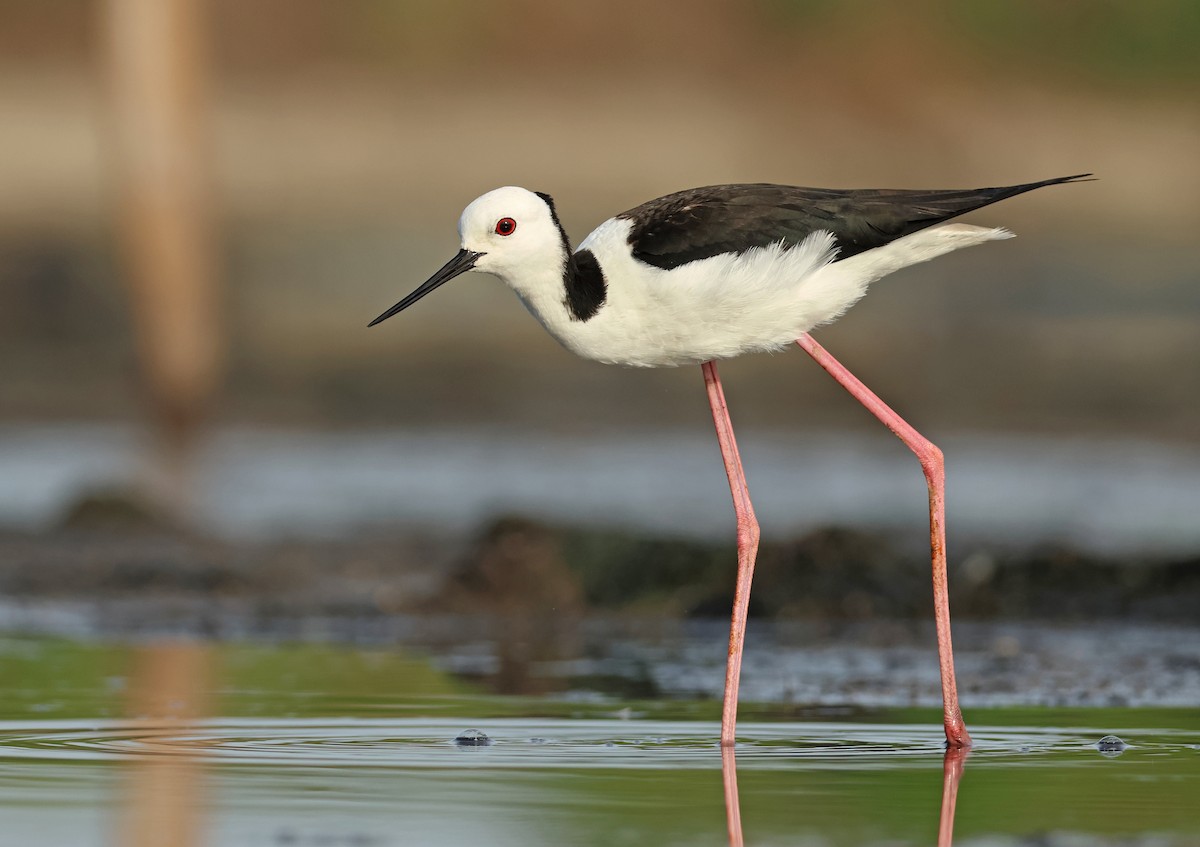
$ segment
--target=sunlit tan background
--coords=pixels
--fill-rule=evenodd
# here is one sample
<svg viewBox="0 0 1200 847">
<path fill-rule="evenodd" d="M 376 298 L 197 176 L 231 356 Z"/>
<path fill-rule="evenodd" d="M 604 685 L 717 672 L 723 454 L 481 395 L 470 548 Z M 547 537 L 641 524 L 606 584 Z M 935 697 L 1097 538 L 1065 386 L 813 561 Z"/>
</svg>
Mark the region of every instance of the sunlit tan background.
<svg viewBox="0 0 1200 847">
<path fill-rule="evenodd" d="M 402 316 L 368 332 L 366 322 L 416 286 L 457 248 L 455 226 L 460 209 L 482 191 L 511 182 L 554 194 L 574 241 L 609 215 L 675 188 L 732 181 L 768 181 L 817 186 L 978 187 L 1093 171 L 1100 181 L 1043 190 L 974 214 L 972 221 L 1014 229 L 1018 240 L 975 249 L 887 278 L 821 341 L 930 435 L 964 432 L 1132 437 L 1195 445 L 1200 436 L 1200 51 L 1200 6 L 1185 0 L 1150 2 L 715 2 L 439 2 L 3 0 L 0 33 L 0 422 L 34 428 L 56 423 L 150 423 L 173 444 L 203 438 L 204 425 L 284 428 L 502 426 L 583 436 L 598 430 L 708 426 L 698 369 L 632 372 L 577 360 L 554 344 L 498 281 L 473 275 L 456 281 Z M 874 424 L 800 353 L 732 362 L 723 370 L 737 422 L 787 431 L 870 429 Z"/>
</svg>

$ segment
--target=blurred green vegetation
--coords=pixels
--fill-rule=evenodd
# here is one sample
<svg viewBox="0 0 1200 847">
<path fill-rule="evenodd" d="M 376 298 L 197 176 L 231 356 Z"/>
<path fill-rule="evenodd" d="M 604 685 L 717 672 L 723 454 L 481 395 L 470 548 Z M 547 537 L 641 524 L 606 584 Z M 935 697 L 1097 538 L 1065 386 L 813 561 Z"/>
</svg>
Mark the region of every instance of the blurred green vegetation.
<svg viewBox="0 0 1200 847">
<path fill-rule="evenodd" d="M 1200 4 L 1190 0 L 1148 0 L 1132 3 L 1121 0 L 1077 0 L 1050 3 L 1031 0 L 962 0 L 946 5 L 948 19 L 966 37 L 1004 61 L 1030 62 L 1045 66 L 1073 67 L 1107 81 L 1143 84 L 1149 79 L 1166 77 L 1195 81 L 1200 75 Z"/>
<path fill-rule="evenodd" d="M 769 20 L 791 28 L 818 29 L 845 35 L 877 27 L 903 26 L 905 22 L 922 27 L 949 46 L 956 43 L 970 49 L 978 59 L 1013 76 L 1027 76 L 1047 71 L 1067 72 L 1082 79 L 1127 86 L 1142 86 L 1151 80 L 1183 83 L 1200 80 L 1200 4 L 1191 0 L 1150 0 L 1134 3 L 1117 0 L 925 0 L 885 6 L 867 0 L 760 0 Z"/>
<path fill-rule="evenodd" d="M 720 702 L 706 699 L 596 699 L 496 695 L 434 667 L 427 659 L 399 648 L 359 648 L 347 645 L 292 643 L 215 642 L 210 645 L 216 696 L 213 711 L 221 717 L 373 717 L 554 718 L 605 719 L 624 709 L 646 720 L 717 721 L 720 715 Z M 80 641 L 59 638 L 9 637 L 0 640 L 0 720 L 119 718 L 124 715 L 124 700 L 139 643 Z M 1200 734 L 1200 710 L 1164 707 L 1017 707 L 971 708 L 972 726 L 1063 728 L 1065 732 L 1135 734 L 1146 739 L 1162 729 Z M 931 708 L 829 709 L 798 704 L 742 703 L 738 714 L 746 721 L 813 721 L 926 726 L 940 722 L 941 710 Z"/>
<path fill-rule="evenodd" d="M 852 41 L 868 33 L 894 33 L 897 38 L 920 37 L 953 51 L 958 44 L 986 64 L 1002 66 L 1015 75 L 1048 71 L 1078 73 L 1081 77 L 1116 84 L 1142 84 L 1149 80 L 1196 81 L 1200 76 L 1200 4 L 1190 0 L 1058 0 L 915 0 L 901 4 L 883 4 L 866 0 L 760 0 L 731 7 L 713 0 L 689 3 L 687 14 L 622 1 L 601 5 L 547 3 L 481 4 L 467 0 L 394 0 L 349 4 L 328 0 L 260 0 L 250 5 L 231 0 L 211 0 L 210 17 L 223 60 L 260 70 L 282 65 L 348 60 L 410 68 L 458 65 L 478 50 L 485 57 L 497 51 L 518 61 L 570 58 L 572 51 L 611 47 L 614 37 L 640 53 L 656 37 L 669 29 L 690 39 L 707 40 L 709 35 L 758 53 L 764 39 L 803 35 L 816 41 Z M 8 22 L 0 41 L 9 60 L 41 55 L 63 56 L 88 50 L 95 10 L 84 0 L 0 0 L 0 13 Z M 870 51 L 855 62 L 870 62 Z"/>
</svg>

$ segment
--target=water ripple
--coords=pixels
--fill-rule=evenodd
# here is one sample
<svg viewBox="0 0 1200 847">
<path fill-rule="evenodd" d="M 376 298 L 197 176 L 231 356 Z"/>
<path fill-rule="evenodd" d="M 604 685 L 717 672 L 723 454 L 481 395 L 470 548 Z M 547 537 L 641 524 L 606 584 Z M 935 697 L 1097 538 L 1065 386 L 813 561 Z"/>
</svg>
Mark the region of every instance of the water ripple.
<svg viewBox="0 0 1200 847">
<path fill-rule="evenodd" d="M 720 761 L 715 727 L 700 722 L 550 719 L 285 719 L 213 719 L 189 726 L 136 721 L 0 721 L 0 760 L 110 761 L 141 757 L 199 756 L 214 764 L 307 767 L 345 766 L 403 769 L 426 768 L 548 769 L 563 768 L 711 768 Z M 754 769 L 793 767 L 802 760 L 806 767 L 876 769 L 924 765 L 943 753 L 940 727 L 921 725 L 817 723 L 744 724 L 738 748 L 739 767 Z M 1030 764 L 1052 756 L 1062 765 L 1064 753 L 1095 757 L 1096 731 L 1018 727 L 974 728 L 976 743 L 972 758 L 1008 758 Z M 1141 733 L 1125 731 L 1131 750 L 1186 748 L 1185 740 L 1167 730 Z M 466 729 L 480 729 L 494 741 L 489 746 L 461 746 L 454 741 Z"/>
</svg>

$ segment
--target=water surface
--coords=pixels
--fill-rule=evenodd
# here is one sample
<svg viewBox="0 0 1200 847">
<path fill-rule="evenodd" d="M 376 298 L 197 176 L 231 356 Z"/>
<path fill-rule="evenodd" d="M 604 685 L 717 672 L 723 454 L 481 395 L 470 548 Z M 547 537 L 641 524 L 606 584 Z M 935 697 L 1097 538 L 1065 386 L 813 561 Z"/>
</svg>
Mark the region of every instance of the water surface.
<svg viewBox="0 0 1200 847">
<path fill-rule="evenodd" d="M 5 642 L 0 672 L 24 680 L 0 712 L 0 844 L 78 845 L 131 843 L 129 833 L 186 827 L 198 845 L 497 845 L 729 844 L 731 776 L 745 844 L 935 844 L 951 772 L 961 773 L 953 819 L 956 844 L 1195 844 L 1200 838 L 1200 715 L 1192 708 L 976 708 L 969 713 L 976 747 L 954 770 L 944 756 L 936 709 L 780 708 L 769 703 L 747 704 L 739 730 L 739 743 L 723 775 L 714 701 L 672 697 L 630 701 L 577 691 L 539 697 L 496 696 L 437 668 L 423 657 L 373 649 L 261 645 L 95 644 L 18 640 Z M 207 682 L 171 693 L 171 662 L 207 669 Z M 151 715 L 144 695 L 146 673 L 157 673 L 166 692 Z M 488 736 L 487 745 L 455 742 L 468 729 Z M 1100 750 L 1100 738 L 1119 735 L 1125 749 Z"/>
</svg>

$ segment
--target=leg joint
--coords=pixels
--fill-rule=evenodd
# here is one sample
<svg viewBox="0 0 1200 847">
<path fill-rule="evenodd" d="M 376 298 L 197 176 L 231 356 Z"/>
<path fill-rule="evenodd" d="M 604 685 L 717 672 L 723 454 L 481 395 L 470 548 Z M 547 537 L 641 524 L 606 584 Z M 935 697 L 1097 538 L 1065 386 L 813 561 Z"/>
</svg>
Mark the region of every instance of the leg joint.
<svg viewBox="0 0 1200 847">
<path fill-rule="evenodd" d="M 923 439 L 914 448 L 926 477 L 932 480 L 944 476 L 944 455 L 942 450 L 930 441 Z"/>
<path fill-rule="evenodd" d="M 744 545 L 748 544 L 757 545 L 761 536 L 759 523 L 753 515 L 739 515 L 737 523 L 737 536 L 739 545 Z"/>
</svg>

